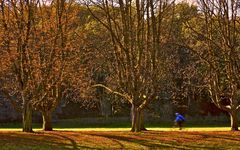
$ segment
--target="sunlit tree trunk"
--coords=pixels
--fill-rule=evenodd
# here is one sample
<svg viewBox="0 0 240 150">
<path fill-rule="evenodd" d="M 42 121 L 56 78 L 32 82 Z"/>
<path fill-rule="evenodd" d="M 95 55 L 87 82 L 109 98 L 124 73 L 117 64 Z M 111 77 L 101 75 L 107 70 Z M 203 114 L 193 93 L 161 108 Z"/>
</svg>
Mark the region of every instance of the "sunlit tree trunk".
<svg viewBox="0 0 240 150">
<path fill-rule="evenodd" d="M 131 114 L 132 124 L 131 131 L 134 132 L 138 132 L 143 130 L 147 130 L 146 129 L 144 126 L 144 113 L 143 109 L 141 109 L 135 105 L 133 103 L 132 105 Z"/>
<path fill-rule="evenodd" d="M 42 114 L 43 123 L 43 127 L 42 127 L 44 131 L 52 131 L 52 113 L 49 111 L 43 111 Z"/>
<path fill-rule="evenodd" d="M 132 113 L 131 116 L 132 114 L 131 120 L 132 118 L 132 124 L 131 131 L 134 132 L 139 132 L 140 130 L 140 112 L 137 107 L 137 105 L 136 107 L 133 103 L 132 105 L 132 110 L 131 108 Z"/>
<path fill-rule="evenodd" d="M 231 131 L 238 131 L 238 112 L 234 110 L 230 112 L 229 112 L 231 123 Z"/>
<path fill-rule="evenodd" d="M 30 102 L 28 102 L 24 101 L 23 107 L 23 111 L 22 115 L 23 119 L 23 132 L 33 132 L 32 127 L 32 107 Z"/>
</svg>

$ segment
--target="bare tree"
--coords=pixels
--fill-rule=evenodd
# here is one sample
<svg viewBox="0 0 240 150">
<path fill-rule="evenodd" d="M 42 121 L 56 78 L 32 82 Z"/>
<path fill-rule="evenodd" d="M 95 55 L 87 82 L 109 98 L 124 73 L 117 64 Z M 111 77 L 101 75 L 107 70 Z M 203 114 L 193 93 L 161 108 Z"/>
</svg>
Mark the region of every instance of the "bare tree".
<svg viewBox="0 0 240 150">
<path fill-rule="evenodd" d="M 30 1 L 1 1 L 1 13 L 2 23 L 4 28 L 3 30 L 7 38 L 4 38 L 3 44 L 4 50 L 4 54 L 8 53 L 5 58 L 9 56 L 8 62 L 11 62 L 11 64 L 5 63 L 6 67 L 12 67 L 12 74 L 15 77 L 7 76 L 11 79 L 6 80 L 11 84 L 16 83 L 14 87 L 14 85 L 5 86 L 4 89 L 10 89 L 9 93 L 13 93 L 10 90 L 17 89 L 15 93 L 17 97 L 21 99 L 22 103 L 23 127 L 23 132 L 32 132 L 32 108 L 31 104 L 32 94 L 28 91 L 31 91 L 31 86 L 30 88 L 31 83 L 30 79 L 32 75 L 31 73 L 32 69 L 29 63 L 31 63 L 31 59 L 28 54 L 29 54 L 29 48 L 31 33 L 33 28 L 34 16 L 34 11 L 35 5 Z"/>
<path fill-rule="evenodd" d="M 4 55 L 1 57 L 3 62 L 6 62 L 2 66 L 8 74 L 5 75 L 3 82 L 5 86 L 1 88 L 13 97 L 20 100 L 22 104 L 23 122 L 23 132 L 32 132 L 32 110 L 36 109 L 42 112 L 43 118 L 43 130 L 52 130 L 51 121 L 51 112 L 55 109 L 62 97 L 64 90 L 64 83 L 70 76 L 70 72 L 73 61 L 74 62 L 72 48 L 70 43 L 68 43 L 71 29 L 69 27 L 71 20 L 70 14 L 75 13 L 70 11 L 71 3 L 67 4 L 65 0 L 47 1 L 48 2 L 42 1 L 26 0 L 28 1 L 2 1 L 1 6 L 1 16 L 4 28 L 3 31 L 8 38 L 4 38 L 3 45 Z"/>
<path fill-rule="evenodd" d="M 209 92 L 210 97 L 213 103 L 219 108 L 229 113 L 231 121 L 231 130 L 238 130 L 238 113 L 240 109 L 240 74 L 240 61 L 239 40 L 240 42 L 239 33 L 240 33 L 239 10 L 238 1 L 233 1 L 223 0 L 219 1 L 215 0 L 199 0 L 198 3 L 200 12 L 199 17 L 197 20 L 203 24 L 198 24 L 196 28 L 192 28 L 193 25 L 188 25 L 193 32 L 198 41 L 193 44 L 198 55 L 201 59 L 206 68 L 203 75 L 205 75 L 206 86 Z"/>
<path fill-rule="evenodd" d="M 114 55 L 115 70 L 116 74 L 115 79 L 115 86 L 108 87 L 104 85 L 94 85 L 97 86 L 101 86 L 116 94 L 125 98 L 128 102 L 132 104 L 132 127 L 131 131 L 137 132 L 145 129 L 144 124 L 143 110 L 152 100 L 156 99 L 159 90 L 161 86 L 160 81 L 164 78 L 165 74 L 164 63 L 162 55 L 163 51 L 162 47 L 169 37 L 165 34 L 169 27 L 163 25 L 164 18 L 166 16 L 169 6 L 175 2 L 174 1 L 162 0 L 133 1 L 129 0 L 125 1 L 121 0 L 116 1 L 108 0 L 104 0 L 102 1 L 86 1 L 86 4 L 92 14 L 102 25 L 106 27 L 111 35 Z M 100 9 L 105 18 L 103 19 L 98 17 L 99 14 L 94 13 L 93 9 Z"/>
</svg>

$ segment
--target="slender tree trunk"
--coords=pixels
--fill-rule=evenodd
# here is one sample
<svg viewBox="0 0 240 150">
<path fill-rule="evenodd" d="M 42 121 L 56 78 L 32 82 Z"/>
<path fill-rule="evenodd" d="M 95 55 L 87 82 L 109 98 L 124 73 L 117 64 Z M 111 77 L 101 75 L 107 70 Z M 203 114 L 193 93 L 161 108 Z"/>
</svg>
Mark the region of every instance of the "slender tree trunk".
<svg viewBox="0 0 240 150">
<path fill-rule="evenodd" d="M 22 117 L 23 117 L 23 132 L 33 132 L 32 127 L 32 107 L 30 102 L 24 102 Z"/>
<path fill-rule="evenodd" d="M 44 131 L 52 131 L 52 115 L 51 111 L 43 111 L 42 114 L 43 123 L 43 127 L 42 127 Z"/>
<path fill-rule="evenodd" d="M 132 104 L 132 108 L 131 112 L 132 111 L 131 115 L 133 116 L 131 116 L 132 122 L 132 126 L 131 131 L 134 132 L 140 132 L 142 130 L 146 130 L 144 126 L 144 120 L 143 122 L 144 118 L 143 115 L 143 111 L 136 106 L 137 105 Z"/>
<path fill-rule="evenodd" d="M 101 115 L 105 117 L 107 119 L 110 115 L 111 117 L 112 111 L 112 106 L 108 98 L 109 97 L 104 96 L 106 97 L 101 96 L 100 101 L 101 111 Z"/>
<path fill-rule="evenodd" d="M 231 126 L 231 131 L 238 131 L 238 111 L 234 110 L 229 113 L 230 114 Z"/>
</svg>

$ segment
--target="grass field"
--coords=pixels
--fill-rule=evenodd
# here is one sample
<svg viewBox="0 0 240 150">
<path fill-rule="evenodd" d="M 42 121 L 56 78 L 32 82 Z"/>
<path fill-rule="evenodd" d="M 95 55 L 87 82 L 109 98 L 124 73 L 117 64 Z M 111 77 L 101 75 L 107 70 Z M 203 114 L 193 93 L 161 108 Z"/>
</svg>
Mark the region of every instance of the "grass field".
<svg viewBox="0 0 240 150">
<path fill-rule="evenodd" d="M 110 128 L 103 127 L 99 128 L 54 128 L 54 131 L 130 131 L 130 128 L 126 127 L 116 128 Z M 213 131 L 229 131 L 230 129 L 230 127 L 186 127 L 181 131 L 198 131 L 202 132 Z M 158 127 L 157 127 L 149 127 L 148 130 L 153 131 L 179 131 L 179 129 L 177 128 Z M 0 132 L 3 131 L 3 132 L 10 131 L 22 131 L 22 129 L 20 128 L 0 128 Z M 42 129 L 40 128 L 34 128 L 33 130 L 37 132 L 42 131 Z"/>
<path fill-rule="evenodd" d="M 59 120 L 55 122 L 52 124 L 54 128 L 130 128 L 131 126 L 131 122 L 129 118 L 125 117 L 115 117 L 117 118 L 112 117 L 107 119 L 102 117 L 94 117 L 92 118 L 83 118 L 67 119 Z M 200 120 L 202 121 L 195 122 L 191 121 L 187 121 L 184 125 L 188 128 L 205 127 L 225 127 L 230 125 L 230 122 L 221 122 L 213 120 L 212 122 L 208 121 Z M 169 128 L 173 126 L 173 121 L 166 122 L 158 120 L 159 119 L 153 119 L 155 120 L 147 121 L 145 123 L 146 127 L 155 128 Z M 0 123 L 0 128 L 21 128 L 23 123 L 19 122 L 13 122 L 11 123 Z M 32 124 L 34 128 L 41 128 L 41 123 L 36 123 L 36 122 Z"/>
<path fill-rule="evenodd" d="M 176 129 L 168 128 L 148 128 L 151 130 L 138 133 L 129 132 L 129 128 L 121 128 L 117 130 L 116 128 L 108 129 L 101 128 L 91 129 L 83 128 L 78 130 L 76 129 L 57 129 L 51 132 L 43 132 L 39 130 L 35 130 L 35 133 L 25 133 L 17 131 L 1 130 L 0 133 L 0 149 L 7 150 L 23 149 L 26 150 L 30 149 L 33 150 L 49 150 L 53 149 L 58 150 L 64 149 L 68 150 L 73 149 L 240 149 L 240 132 L 236 132 L 226 131 L 224 130 L 229 130 L 229 128 L 219 128 L 224 131 L 218 131 L 214 128 L 185 128 L 184 130 L 180 131 Z"/>
<path fill-rule="evenodd" d="M 70 119 L 58 121 L 53 123 L 54 131 L 50 132 L 45 132 L 41 131 L 41 123 L 33 123 L 34 133 L 25 133 L 21 132 L 21 123 L 0 123 L 0 150 L 41 150 L 82 149 L 240 149 L 240 132 L 231 132 L 228 123 L 210 122 L 206 124 L 203 122 L 187 122 L 183 130 L 180 131 L 176 128 L 172 128 L 172 122 L 146 122 L 147 132 L 134 133 L 130 132 L 130 122 L 125 118 L 111 118 L 107 120 L 103 118 L 80 118 L 76 119 Z"/>
</svg>

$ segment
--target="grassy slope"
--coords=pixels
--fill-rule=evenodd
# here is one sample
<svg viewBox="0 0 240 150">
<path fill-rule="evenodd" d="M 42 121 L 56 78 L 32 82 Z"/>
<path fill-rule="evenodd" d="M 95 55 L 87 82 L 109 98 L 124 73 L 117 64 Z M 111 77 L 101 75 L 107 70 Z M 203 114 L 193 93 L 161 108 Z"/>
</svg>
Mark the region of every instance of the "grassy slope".
<svg viewBox="0 0 240 150">
<path fill-rule="evenodd" d="M 202 132 L 198 131 L 188 131 L 185 130 L 181 131 L 149 131 L 138 133 L 134 133 L 126 131 L 79 131 L 72 132 L 68 131 L 62 131 L 44 132 L 38 131 L 35 133 L 28 133 L 9 131 L 0 131 L 0 149 L 42 149 L 46 150 L 51 149 L 118 149 L 169 149 L 167 148 L 174 149 L 172 148 L 179 149 L 239 149 L 240 145 L 240 132 L 214 131 L 206 131 Z"/>
</svg>

